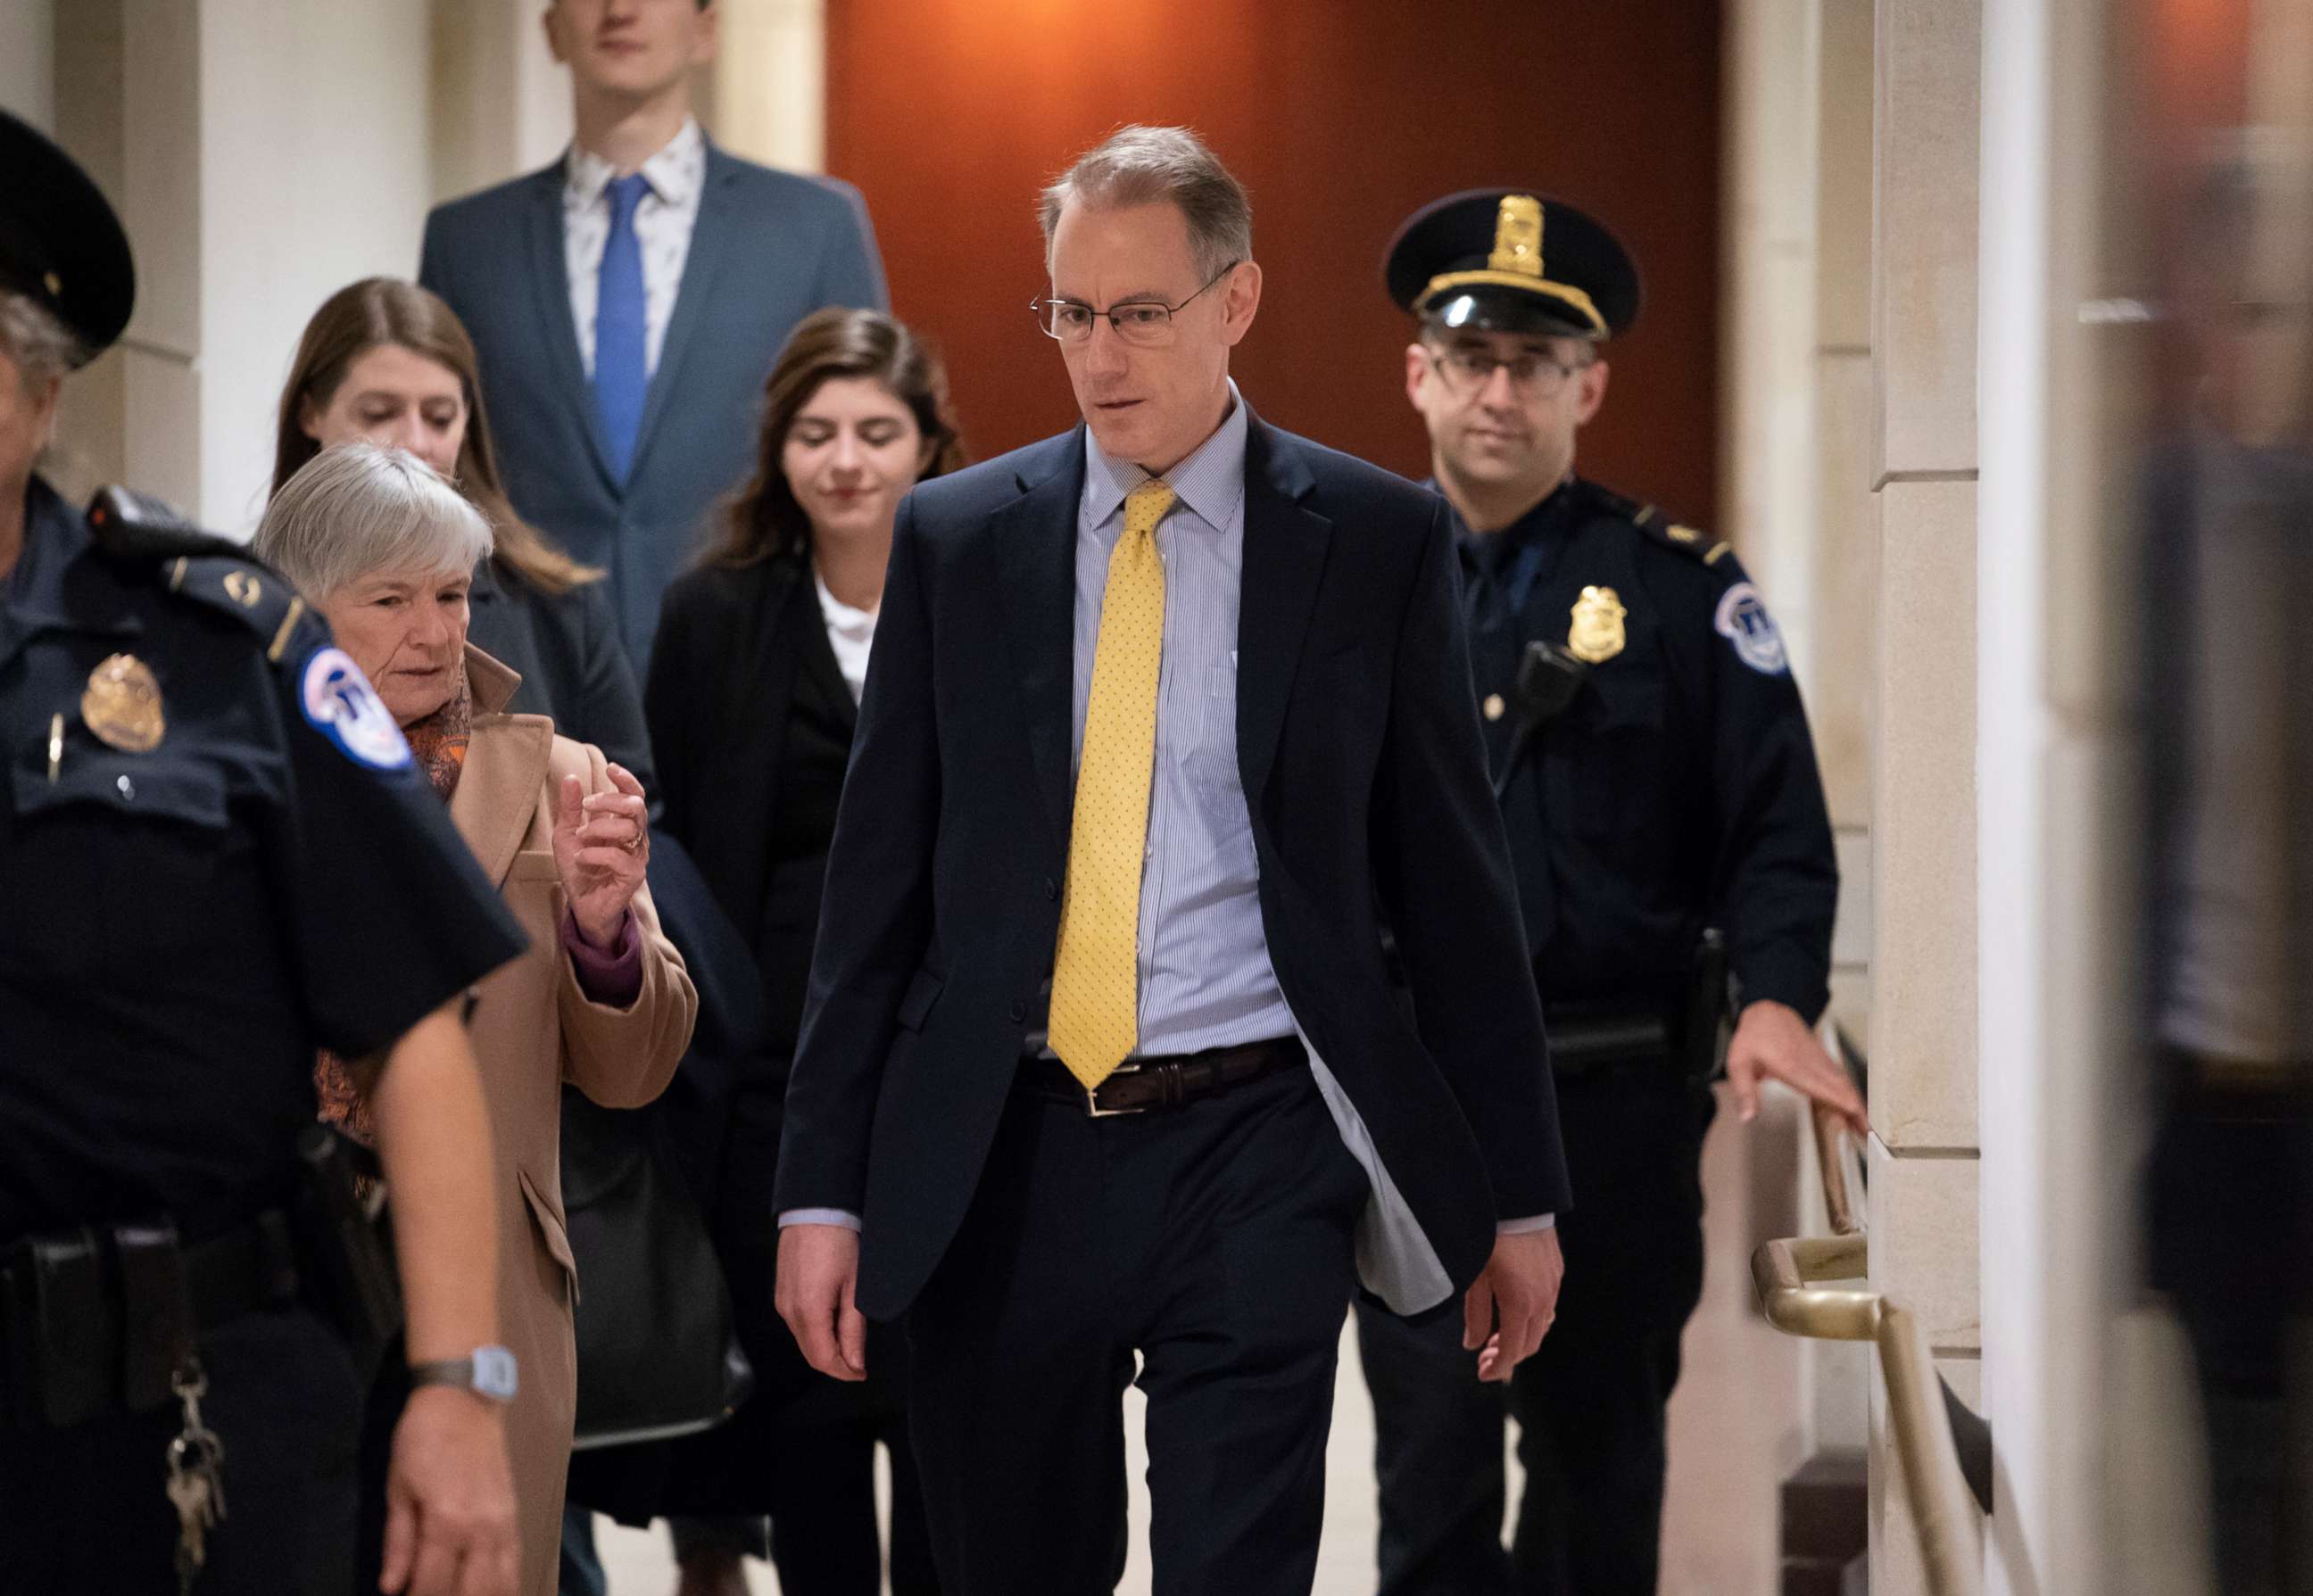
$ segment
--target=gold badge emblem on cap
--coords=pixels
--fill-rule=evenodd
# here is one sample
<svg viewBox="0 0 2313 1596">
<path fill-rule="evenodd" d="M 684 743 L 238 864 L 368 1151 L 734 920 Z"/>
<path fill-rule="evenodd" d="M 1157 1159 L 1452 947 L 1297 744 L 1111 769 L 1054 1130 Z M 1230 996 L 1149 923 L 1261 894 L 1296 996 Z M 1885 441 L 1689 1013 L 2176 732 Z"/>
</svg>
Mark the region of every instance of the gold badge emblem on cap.
<svg viewBox="0 0 2313 1596">
<path fill-rule="evenodd" d="M 1514 273 L 1539 280 L 1544 276 L 1542 249 L 1544 219 L 1541 201 L 1534 196 L 1507 195 L 1499 203 L 1494 247 L 1487 262 L 1492 271 Z"/>
<path fill-rule="evenodd" d="M 1624 617 L 1629 613 L 1612 587 L 1586 586 L 1573 608 L 1567 645 L 1569 653 L 1586 663 L 1598 665 L 1619 654 L 1625 647 Z"/>
<path fill-rule="evenodd" d="M 81 698 L 82 719 L 92 734 L 109 746 L 126 752 L 147 753 L 162 743 L 165 732 L 161 690 L 151 668 L 132 655 L 116 653 L 92 670 Z"/>
</svg>

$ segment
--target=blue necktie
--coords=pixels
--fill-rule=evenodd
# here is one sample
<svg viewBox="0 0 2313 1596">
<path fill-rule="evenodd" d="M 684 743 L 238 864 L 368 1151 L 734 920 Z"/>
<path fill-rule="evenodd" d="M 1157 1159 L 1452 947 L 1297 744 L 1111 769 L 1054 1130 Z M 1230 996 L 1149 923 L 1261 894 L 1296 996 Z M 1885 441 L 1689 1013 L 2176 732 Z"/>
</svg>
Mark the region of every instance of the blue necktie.
<svg viewBox="0 0 2313 1596">
<path fill-rule="evenodd" d="M 640 248 L 634 224 L 637 208 L 649 185 L 639 172 L 611 180 L 607 189 L 611 209 L 611 225 L 599 269 L 596 323 L 594 387 L 597 408 L 615 476 L 623 483 L 630 468 L 648 385 L 646 295 Z"/>
</svg>

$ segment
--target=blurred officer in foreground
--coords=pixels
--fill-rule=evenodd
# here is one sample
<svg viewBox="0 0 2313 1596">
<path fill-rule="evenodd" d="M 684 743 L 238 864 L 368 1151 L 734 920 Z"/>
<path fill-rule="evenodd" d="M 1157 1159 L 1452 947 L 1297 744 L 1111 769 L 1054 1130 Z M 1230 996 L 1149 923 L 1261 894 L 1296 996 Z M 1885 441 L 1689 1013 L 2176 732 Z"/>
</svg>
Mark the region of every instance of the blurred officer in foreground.
<svg viewBox="0 0 2313 1596">
<path fill-rule="evenodd" d="M 1825 1004 L 1837 881 L 1832 837 L 1807 727 L 1780 635 L 1729 548 L 1573 474 L 1576 437 L 1606 394 L 1603 342 L 1629 325 L 1640 299 L 1636 267 L 1612 233 L 1579 210 L 1528 194 L 1486 189 L 1438 200 L 1404 224 L 1385 263 L 1391 297 L 1420 320 L 1406 357 L 1407 393 L 1429 426 L 1436 482 L 1457 516 L 1467 636 L 1548 1031 L 1576 1206 L 1560 1222 L 1567 1273 L 1556 1325 L 1509 1390 L 1527 1481 L 1513 1550 L 1503 1551 L 1502 1404 L 1472 1380 L 1457 1323 L 1422 1328 L 1359 1306 L 1360 1348 L 1377 1416 L 1383 1593 L 1650 1592 L 1656 1586 L 1667 1405 L 1703 1271 L 1699 1164 L 1730 972 L 1741 1008 L 1725 1064 L 1742 1118 L 1753 1117 L 1763 1075 L 1787 1081 L 1863 1129 L 1863 1105 L 1812 1029 Z"/>
<path fill-rule="evenodd" d="M 128 242 L 104 198 L 69 159 L 26 125 L 0 113 L 0 1584 L 28 1591 L 314 1592 L 352 1588 L 356 1444 L 366 1368 L 401 1313 L 419 1390 L 396 1434 L 385 1589 L 426 1593 L 512 1592 L 517 1550 L 502 1423 L 496 1406 L 515 1377 L 495 1340 L 494 1232 L 465 1217 L 488 1209 L 489 1125 L 453 999 L 523 943 L 366 680 L 269 568 L 114 489 L 81 514 L 35 474 L 65 375 L 120 334 L 135 292 Z M 315 1122 L 314 1057 L 325 1047 L 374 1076 L 380 1156 L 394 1196 L 401 1302 L 336 1144 Z"/>
</svg>

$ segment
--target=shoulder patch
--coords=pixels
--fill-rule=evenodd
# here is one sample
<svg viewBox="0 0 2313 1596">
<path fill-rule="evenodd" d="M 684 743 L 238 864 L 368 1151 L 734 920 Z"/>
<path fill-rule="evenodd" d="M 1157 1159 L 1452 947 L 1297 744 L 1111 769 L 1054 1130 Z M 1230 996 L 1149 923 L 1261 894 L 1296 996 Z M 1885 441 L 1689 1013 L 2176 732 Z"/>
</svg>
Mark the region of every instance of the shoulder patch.
<svg viewBox="0 0 2313 1596">
<path fill-rule="evenodd" d="M 269 662 L 280 662 L 307 608 L 286 579 L 259 560 L 236 548 L 230 552 L 179 556 L 166 566 L 164 582 L 170 592 L 227 616 L 258 635 Z"/>
<path fill-rule="evenodd" d="M 1767 675 L 1781 675 L 1789 669 L 1788 653 L 1779 631 L 1755 585 L 1746 579 L 1732 585 L 1721 595 L 1714 615 L 1714 629 L 1728 641 L 1740 662 L 1751 670 Z"/>
<path fill-rule="evenodd" d="M 318 649 L 305 662 L 299 676 L 298 702 L 306 720 L 355 762 L 383 772 L 409 767 L 413 758 L 407 743 L 379 695 L 350 656 L 333 645 Z"/>
</svg>

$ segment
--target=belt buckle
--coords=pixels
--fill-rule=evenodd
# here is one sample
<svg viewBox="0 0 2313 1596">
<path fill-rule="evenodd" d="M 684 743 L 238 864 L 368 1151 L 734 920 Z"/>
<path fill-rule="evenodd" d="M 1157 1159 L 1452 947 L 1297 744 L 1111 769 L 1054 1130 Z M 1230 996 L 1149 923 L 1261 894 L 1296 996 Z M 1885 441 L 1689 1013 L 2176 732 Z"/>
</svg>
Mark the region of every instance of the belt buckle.
<svg viewBox="0 0 2313 1596">
<path fill-rule="evenodd" d="M 1111 1109 L 1101 1107 L 1097 1099 L 1098 1086 L 1084 1086 L 1088 1118 L 1095 1118 L 1122 1117 L 1143 1111 L 1139 1109 L 1123 1108 Z M 1102 1085 L 1125 1073 L 1138 1073 L 1141 1066 L 1135 1065 L 1121 1065 L 1103 1079 Z"/>
</svg>

